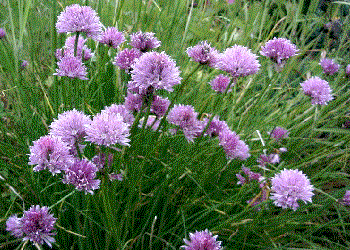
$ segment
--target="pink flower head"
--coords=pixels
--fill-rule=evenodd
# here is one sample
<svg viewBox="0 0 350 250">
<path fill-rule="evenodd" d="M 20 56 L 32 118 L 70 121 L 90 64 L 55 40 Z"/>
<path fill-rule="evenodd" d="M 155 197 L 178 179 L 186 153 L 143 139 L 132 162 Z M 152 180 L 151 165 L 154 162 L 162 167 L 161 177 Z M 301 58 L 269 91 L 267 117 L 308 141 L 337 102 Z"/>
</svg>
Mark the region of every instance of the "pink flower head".
<svg viewBox="0 0 350 250">
<path fill-rule="evenodd" d="M 225 92 L 227 87 L 229 86 L 231 79 L 231 78 L 222 74 L 219 74 L 209 83 L 212 87 L 212 89 L 218 92 L 223 93 Z M 231 84 L 231 86 L 228 92 L 231 92 L 232 90 L 232 85 L 234 84 Z"/>
<path fill-rule="evenodd" d="M 260 53 L 260 54 L 269 58 L 279 65 L 283 67 L 284 64 L 287 59 L 296 55 L 297 55 L 298 50 L 296 47 L 296 45 L 292 44 L 290 40 L 283 38 L 276 38 L 276 37 L 266 42 L 265 46 L 262 46 Z"/>
<path fill-rule="evenodd" d="M 227 158 L 233 159 L 237 158 L 241 160 L 244 160 L 250 157 L 249 151 L 249 147 L 248 146 L 244 141 L 240 140 L 239 135 L 238 136 L 235 132 L 228 130 L 224 130 L 219 134 L 219 138 L 220 144 L 226 152 Z"/>
<path fill-rule="evenodd" d="M 327 105 L 329 101 L 333 100 L 332 92 L 331 94 L 332 91 L 327 81 L 320 79 L 322 78 L 316 77 L 312 77 L 302 83 L 301 84 L 302 88 L 305 94 L 311 97 L 312 99 L 311 103 L 314 105 L 318 104 L 321 105 Z"/>
<path fill-rule="evenodd" d="M 158 48 L 161 44 L 161 42 L 153 35 L 155 34 L 151 32 L 147 32 L 143 33 L 142 31 L 139 31 L 135 33 L 130 35 L 130 40 L 131 38 L 130 45 L 133 47 L 143 52 L 147 52 L 151 50 L 151 49 Z"/>
<path fill-rule="evenodd" d="M 277 141 L 279 141 L 283 139 L 288 137 L 289 135 L 289 134 L 288 130 L 285 129 L 281 127 L 276 126 L 278 127 L 275 127 L 271 133 L 270 132 L 271 138 L 273 138 Z"/>
<path fill-rule="evenodd" d="M 201 64 L 206 64 L 210 66 L 211 67 L 215 67 L 218 57 L 219 54 L 217 50 L 210 45 L 207 41 L 203 41 L 196 45 L 197 46 L 187 48 L 186 53 L 187 51 L 188 56 L 192 58 L 195 61 Z"/>
<path fill-rule="evenodd" d="M 99 39 L 99 42 L 103 44 L 105 44 L 116 49 L 118 48 L 118 46 L 124 42 L 125 42 L 125 38 L 122 32 L 120 32 L 114 27 L 108 27 L 101 35 Z"/>
<path fill-rule="evenodd" d="M 325 58 L 320 61 L 320 64 L 323 69 L 324 73 L 328 75 L 332 75 L 339 71 L 340 65 L 338 64 L 333 60 L 328 58 Z"/>
<path fill-rule="evenodd" d="M 180 247 L 185 249 L 183 250 L 222 250 L 221 243 L 221 241 L 217 241 L 217 235 L 213 236 L 211 232 L 207 229 L 203 231 L 197 231 L 194 233 L 190 233 L 189 236 L 190 240 L 184 239 L 184 243 L 187 244 Z"/>
<path fill-rule="evenodd" d="M 117 66 L 121 69 L 123 69 L 127 72 L 130 72 L 135 61 L 138 58 L 142 55 L 142 52 L 140 50 L 136 49 L 135 48 L 131 49 L 126 48 L 117 54 L 114 60 L 113 64 Z"/>
<path fill-rule="evenodd" d="M 64 56 L 61 60 L 57 62 L 58 69 L 56 69 L 56 73 L 52 74 L 63 77 L 61 76 L 66 76 L 70 78 L 78 78 L 83 80 L 87 80 L 89 79 L 85 76 L 87 75 L 87 71 L 86 66 L 82 63 L 82 59 L 78 57 L 70 56 L 72 55 L 66 55 L 68 56 Z"/>
</svg>

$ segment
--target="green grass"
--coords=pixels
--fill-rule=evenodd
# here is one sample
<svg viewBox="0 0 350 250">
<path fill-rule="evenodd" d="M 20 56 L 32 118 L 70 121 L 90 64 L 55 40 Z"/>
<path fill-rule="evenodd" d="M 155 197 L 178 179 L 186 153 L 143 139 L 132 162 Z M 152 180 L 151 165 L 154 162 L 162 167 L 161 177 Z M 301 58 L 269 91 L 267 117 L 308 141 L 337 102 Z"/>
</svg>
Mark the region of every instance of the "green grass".
<svg viewBox="0 0 350 250">
<path fill-rule="evenodd" d="M 350 249 L 349 232 L 350 216 L 349 209 L 336 202 L 349 189 L 350 133 L 342 124 L 350 120 L 349 105 L 350 92 L 349 81 L 345 76 L 345 66 L 350 63 L 349 53 L 349 16 L 342 16 L 347 6 L 341 3 L 331 4 L 326 14 L 319 10 L 317 1 L 312 1 L 307 11 L 303 7 L 306 1 L 248 1 L 238 0 L 230 6 L 224 1 L 198 1 L 198 7 L 190 9 L 191 1 L 75 1 L 5 0 L 0 3 L 0 26 L 7 30 L 7 40 L 0 40 L 0 85 L 1 91 L 0 114 L 0 174 L 4 180 L 0 180 L 1 195 L 0 210 L 0 249 L 21 249 L 22 240 L 17 240 L 6 231 L 6 220 L 14 213 L 20 214 L 32 205 L 53 206 L 51 211 L 57 219 L 55 249 L 178 249 L 191 231 L 208 229 L 218 235 L 226 249 Z M 73 3 L 88 4 L 97 11 L 104 26 L 116 26 L 128 35 L 139 30 L 155 33 L 162 44 L 158 51 L 164 51 L 175 60 L 184 80 L 198 66 L 187 57 L 186 48 L 206 39 L 220 51 L 235 44 L 246 46 L 257 54 L 264 43 L 274 37 L 287 37 L 300 49 L 299 55 L 289 60 L 281 72 L 275 72 L 270 61 L 260 55 L 261 69 L 257 75 L 239 80 L 233 91 L 225 96 L 220 106 L 214 106 L 218 96 L 207 83 L 221 72 L 203 66 L 190 76 L 182 95 L 177 98 L 176 103 L 193 105 L 199 113 L 217 113 L 249 145 L 252 156 L 245 161 L 236 160 L 228 161 L 217 139 L 199 139 L 189 144 L 181 133 L 175 136 L 137 128 L 131 136 L 131 146 L 126 148 L 125 154 L 116 153 L 112 170 L 124 169 L 127 177 L 121 182 L 106 182 L 101 175 L 101 188 L 92 195 L 77 192 L 62 201 L 63 197 L 73 191 L 73 187 L 61 183 L 60 177 L 52 176 L 48 171 L 34 172 L 28 161 L 29 148 L 33 142 L 48 133 L 48 127 L 57 115 L 74 107 L 90 115 L 98 113 L 104 106 L 124 102 L 125 86 L 129 76 L 112 64 L 115 52 L 90 40 L 87 45 L 95 52 L 96 60 L 87 62 L 89 81 L 62 79 L 52 75 L 56 70 L 55 50 L 63 46 L 66 36 L 55 31 L 56 18 L 63 8 Z M 236 176 L 243 164 L 269 178 L 284 168 L 302 170 L 320 192 L 316 192 L 312 203 L 302 204 L 297 211 L 275 207 L 271 199 L 263 203 L 260 210 L 247 206 L 247 201 L 260 192 L 256 184 L 238 186 Z M 313 107 L 309 98 L 302 93 L 300 84 L 308 75 L 321 77 L 329 82 L 335 98 L 327 106 Z M 289 150 L 281 156 L 281 163 L 264 171 L 259 168 L 256 160 L 265 148 L 269 153 L 282 146 Z M 340 72 L 333 76 L 325 76 L 318 64 L 322 50 L 343 65 Z M 337 42 L 320 30 L 330 19 L 341 18 L 343 32 Z M 278 125 L 290 130 L 290 137 L 279 144 L 270 139 L 268 133 Z M 84 154 L 90 159 L 97 152 L 93 146 L 88 146 Z M 164 94 L 172 101 L 180 87 L 173 92 Z M 28 60 L 29 66 L 23 71 L 20 66 L 22 60 Z M 24 249 L 36 249 L 30 243 Z"/>
</svg>

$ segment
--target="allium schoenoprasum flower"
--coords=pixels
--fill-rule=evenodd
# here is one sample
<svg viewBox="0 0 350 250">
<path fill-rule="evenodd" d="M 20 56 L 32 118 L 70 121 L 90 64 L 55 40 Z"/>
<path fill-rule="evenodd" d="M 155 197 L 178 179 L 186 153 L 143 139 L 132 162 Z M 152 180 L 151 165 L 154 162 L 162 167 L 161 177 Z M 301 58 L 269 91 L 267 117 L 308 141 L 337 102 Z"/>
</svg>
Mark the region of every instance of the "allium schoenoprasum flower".
<svg viewBox="0 0 350 250">
<path fill-rule="evenodd" d="M 295 170 L 291 170 L 285 169 L 271 179 L 271 199 L 274 200 L 274 205 L 284 208 L 292 208 L 294 211 L 299 207 L 298 200 L 301 200 L 305 202 L 312 202 L 313 191 L 314 189 L 306 175 L 301 172 L 303 171 Z"/>
<path fill-rule="evenodd" d="M 258 56 L 252 53 L 251 50 L 246 47 L 238 45 L 235 45 L 226 49 L 223 53 L 219 55 L 218 61 L 216 65 L 217 68 L 226 72 L 230 73 L 233 78 L 237 78 L 255 74 L 259 71 L 260 67 L 260 63 L 257 59 Z"/>
<path fill-rule="evenodd" d="M 264 167 L 268 164 L 274 164 L 279 163 L 280 159 L 280 158 L 278 154 L 273 154 L 265 155 L 267 154 L 263 154 L 257 159 L 257 163 L 258 162 L 260 166 Z"/>
<path fill-rule="evenodd" d="M 173 86 L 179 84 L 181 80 L 180 72 L 173 59 L 164 52 L 159 53 L 157 52 L 148 52 L 143 54 L 140 58 L 136 59 L 131 72 L 131 86 L 140 88 L 141 89 L 146 89 L 151 86 L 155 89 L 164 89 L 168 91 L 173 91 Z"/>
<path fill-rule="evenodd" d="M 211 232 L 207 229 L 202 231 L 197 231 L 194 233 L 190 233 L 189 236 L 190 240 L 185 239 L 183 240 L 186 245 L 180 246 L 185 250 L 222 250 L 221 241 L 217 241 L 218 234 L 213 236 Z"/>
<path fill-rule="evenodd" d="M 261 49 L 260 54 L 269 58 L 282 68 L 286 60 L 291 57 L 295 56 L 299 50 L 297 49 L 296 45 L 292 44 L 290 40 L 283 38 L 276 38 L 276 37 L 266 42 L 265 46 L 262 46 Z"/>
<path fill-rule="evenodd" d="M 62 182 L 66 184 L 70 184 L 74 185 L 77 190 L 86 192 L 84 194 L 88 193 L 93 194 L 93 190 L 95 190 L 99 188 L 100 180 L 96 179 L 96 173 L 98 169 L 95 164 L 85 159 L 79 160 L 81 159 L 76 159 L 74 163 L 68 167 L 65 171 L 65 174 L 62 180 Z"/>
<path fill-rule="evenodd" d="M 86 67 L 83 63 L 81 58 L 72 56 L 71 55 L 67 55 L 57 62 L 58 69 L 56 69 L 56 73 L 52 74 L 63 77 L 61 76 L 66 76 L 70 78 L 78 78 L 83 80 L 87 80 L 89 79 L 85 76 L 87 75 L 87 71 Z"/>
<path fill-rule="evenodd" d="M 142 109 L 143 98 L 141 95 L 128 92 L 126 97 L 125 100 L 124 104 L 127 110 L 131 111 L 132 112 L 140 111 L 141 107 Z"/>
<path fill-rule="evenodd" d="M 90 124 L 91 120 L 89 117 L 82 112 L 75 109 L 67 111 L 58 115 L 58 118 L 53 121 L 50 126 L 49 134 L 53 136 L 60 137 L 63 142 L 67 143 L 71 150 L 71 152 L 75 152 L 74 155 L 75 155 L 78 146 L 81 150 L 84 148 L 83 143 L 85 135 L 86 137 L 85 126 L 88 124 Z"/>
<path fill-rule="evenodd" d="M 280 141 L 285 138 L 288 138 L 289 134 L 288 130 L 285 129 L 281 127 L 278 126 L 274 128 L 271 133 L 269 133 L 271 137 L 272 138 L 276 140 L 276 141 Z"/>
<path fill-rule="evenodd" d="M 223 148 L 225 151 L 227 158 L 232 159 L 239 158 L 237 159 L 244 160 L 250 157 L 249 151 L 249 147 L 248 146 L 244 141 L 240 140 L 239 135 L 238 136 L 235 132 L 228 130 L 223 130 L 219 135 L 219 143 Z"/>
<path fill-rule="evenodd" d="M 217 92 L 224 93 L 226 89 L 229 85 L 231 80 L 231 78 L 222 74 L 218 74 L 209 84 L 213 87 L 211 88 Z M 231 86 L 228 92 L 230 92 L 232 91 Z"/>
<path fill-rule="evenodd" d="M 328 75 L 332 75 L 339 71 L 340 65 L 336 63 L 333 59 L 325 58 L 323 59 L 321 59 L 320 64 L 322 68 L 324 73 Z"/>
<path fill-rule="evenodd" d="M 51 236 L 55 235 L 55 231 L 53 233 L 54 225 L 57 219 L 53 217 L 53 215 L 49 213 L 49 207 L 41 207 L 38 205 L 36 206 L 32 206 L 29 210 L 24 212 L 22 218 L 18 218 L 16 215 L 9 218 L 6 223 L 7 228 L 6 229 L 7 231 L 11 231 L 14 236 L 18 238 L 23 238 L 23 242 L 24 241 L 30 240 L 33 244 L 37 244 L 41 245 L 45 243 L 52 247 L 51 243 L 55 243 L 55 239 Z"/>
<path fill-rule="evenodd" d="M 202 64 L 206 64 L 210 66 L 211 67 L 215 67 L 215 66 L 217 62 L 219 53 L 216 49 L 211 47 L 210 42 L 209 44 L 207 41 L 203 41 L 193 47 L 189 47 L 186 51 L 189 57 L 191 57 L 194 61 L 199 63 Z"/>
<path fill-rule="evenodd" d="M 24 60 L 23 60 L 21 64 L 21 69 L 25 69 L 28 65 L 28 61 Z"/>
<path fill-rule="evenodd" d="M 179 104 L 181 105 L 174 105 L 174 106 L 169 112 L 167 119 L 170 123 L 180 127 L 182 129 L 187 140 L 193 142 L 193 139 L 201 133 L 203 129 L 203 127 L 201 123 L 197 118 L 197 113 L 191 105 L 183 105 Z"/>
<path fill-rule="evenodd" d="M 51 135 L 46 135 L 33 142 L 33 146 L 30 147 L 29 161 L 28 165 L 37 165 L 32 169 L 35 171 L 41 171 L 47 168 L 54 176 L 57 173 L 59 173 L 72 163 L 72 157 L 69 153 L 69 147 L 66 143 L 62 141 L 60 137 L 56 137 Z"/>
<path fill-rule="evenodd" d="M 117 114 L 118 112 L 122 117 L 124 122 L 130 125 L 130 126 L 132 125 L 134 121 L 134 117 L 130 110 L 126 108 L 126 106 L 121 104 L 117 105 L 118 104 L 111 104 L 113 105 L 104 108 L 101 112 L 101 113 L 108 112 Z"/>
<path fill-rule="evenodd" d="M 312 98 L 311 103 L 314 105 L 318 104 L 321 105 L 327 105 L 329 101 L 333 100 L 332 92 L 331 94 L 332 91 L 327 81 L 323 80 L 319 77 L 315 76 L 301 83 L 302 88 L 305 94 L 311 97 Z"/>
<path fill-rule="evenodd" d="M 58 33 L 80 32 L 85 34 L 86 36 L 96 40 L 98 39 L 102 30 L 102 26 L 99 18 L 96 12 L 89 6 L 81 6 L 77 4 L 72 4 L 74 5 L 67 6 L 64 11 L 60 13 L 60 14 L 57 18 L 56 28 Z"/>
<path fill-rule="evenodd" d="M 340 202 L 342 202 L 340 203 L 346 206 L 350 206 L 350 190 L 346 191 L 346 192 L 343 198 L 342 198 Z"/>
<path fill-rule="evenodd" d="M 132 66 L 137 58 L 139 58 L 142 54 L 143 53 L 139 50 L 134 48 L 130 49 L 126 48 L 117 54 L 114 60 L 113 64 L 117 66 L 121 69 L 124 69 L 127 73 L 131 71 L 132 70 Z"/>
<path fill-rule="evenodd" d="M 124 42 L 125 42 L 125 38 L 123 32 L 118 31 L 118 29 L 114 27 L 109 27 L 103 32 L 102 32 L 100 37 L 99 40 L 100 43 L 105 44 L 116 49 L 118 48 L 118 46 Z"/>
<path fill-rule="evenodd" d="M 170 102 L 168 98 L 163 98 L 159 96 L 154 96 L 154 97 L 153 101 L 151 105 L 151 109 L 150 111 L 156 115 L 158 117 L 164 116 L 170 104 Z"/>
<path fill-rule="evenodd" d="M 134 48 L 138 49 L 143 52 L 147 52 L 155 48 L 158 48 L 161 44 L 161 42 L 154 36 L 155 34 L 151 32 L 147 32 L 143 33 L 142 31 L 139 31 L 137 32 L 130 35 L 131 42 L 130 40 L 130 45 Z"/>
<path fill-rule="evenodd" d="M 6 31 L 2 28 L 0 28 L 0 39 L 2 39 L 6 37 Z"/>
<path fill-rule="evenodd" d="M 86 125 L 86 140 L 98 145 L 111 146 L 117 144 L 127 146 L 129 146 L 130 139 L 128 138 L 129 136 L 130 127 L 129 124 L 125 123 L 122 116 L 118 113 L 104 112 L 94 116 L 93 120 L 90 124 Z"/>
<path fill-rule="evenodd" d="M 57 49 L 55 55 L 58 60 L 60 60 L 65 56 L 74 56 L 74 52 L 75 46 L 76 35 L 72 36 L 71 36 L 66 39 L 64 47 L 61 49 Z M 90 59 L 92 57 L 92 53 L 90 49 L 85 45 L 85 43 L 87 39 L 84 39 L 80 34 L 79 36 L 77 45 L 77 49 L 76 56 L 86 61 Z"/>
<path fill-rule="evenodd" d="M 219 135 L 222 131 L 226 130 L 230 130 L 226 122 L 224 121 L 220 121 L 218 116 L 215 116 L 211 122 L 205 134 L 205 135 L 209 135 L 211 137 L 215 137 Z M 210 119 L 206 118 L 204 120 L 204 126 L 205 128 Z"/>
<path fill-rule="evenodd" d="M 346 76 L 349 77 L 350 77 L 350 64 L 348 65 L 347 65 L 346 69 L 345 73 L 346 71 Z"/>
</svg>

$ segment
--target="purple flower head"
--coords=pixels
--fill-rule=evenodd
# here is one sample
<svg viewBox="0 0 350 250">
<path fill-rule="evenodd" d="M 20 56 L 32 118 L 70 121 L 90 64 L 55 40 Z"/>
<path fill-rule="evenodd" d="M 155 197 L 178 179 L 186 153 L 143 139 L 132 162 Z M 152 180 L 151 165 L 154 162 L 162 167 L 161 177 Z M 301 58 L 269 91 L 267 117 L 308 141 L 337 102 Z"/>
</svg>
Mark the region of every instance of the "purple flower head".
<svg viewBox="0 0 350 250">
<path fill-rule="evenodd" d="M 179 70 L 176 66 L 175 61 L 168 56 L 165 52 L 160 53 L 156 52 L 148 52 L 143 54 L 140 58 L 136 59 L 131 72 L 132 86 L 141 88 L 142 89 L 146 89 L 151 86 L 155 89 L 164 89 L 168 91 L 173 91 L 172 87 L 175 85 L 180 84 L 181 79 Z"/>
<path fill-rule="evenodd" d="M 129 146 L 130 139 L 129 138 L 129 125 L 123 121 L 123 117 L 118 113 L 103 112 L 95 115 L 92 122 L 88 125 L 86 125 L 86 140 L 98 145 L 110 146 L 113 145 L 118 144 L 126 146 Z"/>
<path fill-rule="evenodd" d="M 82 112 L 75 109 L 67 111 L 58 115 L 58 118 L 51 123 L 50 128 L 49 134 L 53 136 L 60 137 L 63 142 L 67 143 L 68 146 L 74 149 L 83 142 L 86 135 L 85 128 L 86 125 L 90 124 L 91 120 L 89 117 Z"/>
<path fill-rule="evenodd" d="M 87 80 L 89 79 L 85 76 L 87 75 L 87 70 L 85 66 L 82 62 L 81 58 L 68 55 L 64 56 L 61 60 L 57 62 L 58 68 L 54 74 L 52 75 L 62 76 L 66 76 L 70 78 L 78 78 L 83 80 Z"/>
<path fill-rule="evenodd" d="M 265 155 L 267 154 L 264 154 L 260 155 L 259 159 L 257 159 L 257 163 L 258 162 L 260 166 L 264 167 L 268 164 L 274 164 L 279 163 L 280 159 L 278 154 L 273 154 Z"/>
<path fill-rule="evenodd" d="M 208 135 L 211 137 L 215 137 L 219 135 L 222 132 L 226 130 L 230 130 L 230 129 L 225 121 L 220 121 L 218 116 L 215 116 L 213 119 L 206 132 L 206 135 Z M 204 127 L 206 126 L 210 119 L 206 118 L 204 120 L 205 125 Z"/>
<path fill-rule="evenodd" d="M 348 65 L 347 65 L 346 69 L 346 73 L 347 77 L 350 77 L 350 64 Z"/>
<path fill-rule="evenodd" d="M 234 78 L 242 77 L 250 75 L 255 74 L 259 71 L 260 65 L 257 59 L 257 55 L 254 54 L 246 47 L 238 45 L 235 45 L 226 49 L 219 57 L 216 67 L 221 70 L 228 72 Z"/>
<path fill-rule="evenodd" d="M 323 69 L 324 73 L 328 75 L 332 75 L 339 71 L 340 65 L 338 64 L 333 60 L 328 58 L 323 58 L 325 59 L 321 59 L 320 64 Z"/>
<path fill-rule="evenodd" d="M 184 243 L 187 244 L 180 247 L 185 249 L 183 250 L 220 250 L 222 249 L 221 245 L 221 241 L 217 241 L 217 235 L 213 236 L 211 232 L 207 229 L 203 231 L 196 231 L 195 233 L 191 233 L 189 234 L 190 240 L 184 239 Z"/>
<path fill-rule="evenodd" d="M 6 37 L 6 31 L 2 28 L 0 28 L 0 39 L 2 39 Z"/>
<path fill-rule="evenodd" d="M 128 92 L 127 96 L 126 96 L 124 104 L 126 109 L 132 112 L 140 111 L 142 107 L 143 98 L 142 96 L 138 94 L 134 94 L 130 92 Z"/>
<path fill-rule="evenodd" d="M 12 235 L 18 238 L 21 238 L 23 236 L 23 232 L 21 226 L 21 219 L 16 216 L 18 215 L 14 215 L 10 217 L 9 218 L 6 222 L 6 230 L 11 232 Z"/>
<path fill-rule="evenodd" d="M 187 105 L 183 105 L 179 104 L 181 105 L 176 105 L 170 110 L 168 115 L 167 118 L 168 121 L 173 124 L 180 127 L 182 129 L 187 140 L 193 142 L 193 139 L 199 135 L 203 130 L 203 126 L 201 122 L 197 119 L 197 114 L 194 109 L 193 106 Z"/>
<path fill-rule="evenodd" d="M 123 33 L 118 31 L 117 28 L 113 27 L 108 27 L 101 35 L 99 39 L 99 42 L 103 44 L 105 44 L 116 49 L 118 48 L 118 46 L 124 42 L 125 42 L 125 38 Z"/>
<path fill-rule="evenodd" d="M 186 53 L 187 51 L 188 56 L 192 58 L 195 61 L 201 64 L 206 64 L 210 66 L 211 67 L 215 67 L 215 66 L 217 62 L 219 53 L 216 49 L 211 47 L 210 43 L 207 42 L 207 41 L 203 41 L 196 45 L 197 46 L 187 48 Z"/>
<path fill-rule="evenodd" d="M 54 175 L 62 170 L 66 169 L 66 167 L 72 163 L 72 157 L 69 153 L 69 149 L 68 145 L 61 140 L 61 138 L 50 135 L 48 135 L 40 138 L 36 141 L 33 142 L 34 145 L 30 147 L 29 165 L 37 165 L 32 169 L 35 171 L 40 171 L 46 169 L 46 168 Z"/>
<path fill-rule="evenodd" d="M 312 77 L 302 83 L 301 84 L 302 88 L 305 94 L 311 97 L 312 99 L 311 103 L 314 105 L 318 104 L 321 105 L 327 105 L 329 101 L 330 101 L 334 98 L 333 97 L 331 93 L 332 91 L 327 81 L 320 79 L 322 78 L 316 77 Z"/>
<path fill-rule="evenodd" d="M 158 128 L 160 124 L 160 119 L 157 119 L 157 117 L 153 115 L 150 115 L 147 120 L 146 127 L 150 128 L 150 126 L 152 130 L 156 131 Z M 140 119 L 139 127 L 141 128 L 143 126 L 144 118 Z"/>
<path fill-rule="evenodd" d="M 168 98 L 163 98 L 159 96 L 155 96 L 152 103 L 151 108 L 151 112 L 155 114 L 158 117 L 164 116 L 170 104 L 170 100 L 169 102 Z"/>
<path fill-rule="evenodd" d="M 289 170 L 285 169 L 280 173 L 275 175 L 271 180 L 272 187 L 271 188 L 271 192 L 272 196 L 270 197 L 274 202 L 275 205 L 284 208 L 291 208 L 295 211 L 299 206 L 297 202 L 299 199 L 305 202 L 312 202 L 313 191 L 314 189 L 309 180 L 305 174 L 298 170 Z"/>
<path fill-rule="evenodd" d="M 67 6 L 63 12 L 61 12 L 57 19 L 56 28 L 58 33 L 79 32 L 85 33 L 87 37 L 97 40 L 102 30 L 100 20 L 96 12 L 89 6 L 81 6 L 77 4 L 72 4 L 74 5 Z"/>
<path fill-rule="evenodd" d="M 242 170 L 247 177 L 248 178 L 248 182 L 253 180 L 260 181 L 262 177 L 260 173 L 257 173 L 250 170 L 250 168 L 246 167 L 242 167 Z"/>
<path fill-rule="evenodd" d="M 262 46 L 261 49 L 260 54 L 269 58 L 282 67 L 287 59 L 296 55 L 299 50 L 296 47 L 296 45 L 292 44 L 290 40 L 283 38 L 276 38 L 276 37 L 266 42 L 265 46 Z"/>
<path fill-rule="evenodd" d="M 232 4 L 236 1 L 234 0 L 227 0 L 227 1 L 228 4 Z"/>
<path fill-rule="evenodd" d="M 346 192 L 344 196 L 341 200 L 341 202 L 343 205 L 350 206 L 350 190 L 346 191 Z"/>
<path fill-rule="evenodd" d="M 58 60 L 60 60 L 64 57 L 67 56 L 74 57 L 74 52 L 76 39 L 76 35 L 72 35 L 74 36 L 71 36 L 66 39 L 64 47 L 61 49 L 56 50 L 56 54 L 55 55 Z M 92 57 L 92 53 L 90 49 L 85 45 L 85 43 L 87 39 L 84 39 L 80 34 L 79 36 L 77 45 L 77 49 L 76 56 L 82 59 L 83 60 L 88 60 Z"/>
<path fill-rule="evenodd" d="M 23 60 L 21 64 L 21 68 L 24 69 L 28 66 L 28 62 L 29 61 Z"/>
<path fill-rule="evenodd" d="M 130 45 L 133 47 L 143 52 L 146 52 L 152 49 L 157 48 L 161 45 L 161 42 L 153 35 L 155 34 L 151 32 L 147 32 L 143 33 L 142 31 L 139 31 L 135 33 L 130 35 L 130 40 L 131 38 Z"/>
<path fill-rule="evenodd" d="M 96 173 L 99 169 L 93 163 L 85 159 L 79 160 L 81 159 L 76 159 L 74 163 L 65 170 L 65 174 L 62 180 L 62 182 L 66 184 L 70 184 L 74 185 L 76 189 L 80 191 L 84 190 L 85 194 L 88 193 L 93 194 L 93 190 L 95 190 L 99 188 L 100 180 L 96 179 Z"/>
<path fill-rule="evenodd" d="M 228 158 L 233 159 L 237 158 L 241 160 L 244 160 L 250 157 L 248 145 L 243 141 L 239 139 L 239 137 L 236 133 L 229 130 L 223 130 L 219 135 L 219 139 L 220 143 L 219 143 L 224 149 Z"/>
<path fill-rule="evenodd" d="M 132 113 L 131 113 L 129 109 L 127 109 L 125 105 L 121 105 L 112 104 L 111 106 L 103 108 L 105 109 L 100 112 L 102 113 L 107 112 L 116 114 L 120 114 L 122 117 L 124 122 L 130 125 L 130 126 L 132 125 L 134 121 L 134 117 Z"/>
<path fill-rule="evenodd" d="M 132 66 L 137 58 L 139 58 L 142 54 L 142 52 L 140 50 L 136 49 L 130 49 L 126 48 L 117 54 L 114 60 L 113 64 L 123 69 L 127 72 L 129 72 L 132 70 Z"/>
<path fill-rule="evenodd" d="M 226 89 L 229 85 L 231 80 L 230 77 L 226 76 L 222 74 L 219 74 L 209 83 L 212 87 L 212 89 L 218 92 L 223 93 L 224 93 Z M 228 92 L 230 92 L 232 91 L 231 87 L 233 86 L 231 84 L 230 90 L 229 88 Z"/>
<path fill-rule="evenodd" d="M 289 135 L 289 134 L 288 130 L 285 129 L 281 127 L 275 127 L 271 133 L 270 134 L 271 138 L 273 138 L 277 141 L 279 141 L 283 139 L 288 137 Z"/>
<path fill-rule="evenodd" d="M 106 162 L 106 154 L 102 153 L 100 153 L 96 155 L 91 159 L 92 163 L 94 163 L 98 169 L 99 170 L 100 170 L 105 166 Z M 109 153 L 108 156 L 107 162 L 107 166 L 111 166 L 113 164 L 114 156 L 113 154 Z"/>
<path fill-rule="evenodd" d="M 33 244 L 37 244 L 41 245 L 45 243 L 52 247 L 51 243 L 55 243 L 55 239 L 52 236 L 56 234 L 53 231 L 55 223 L 57 219 L 53 217 L 53 215 L 49 213 L 49 209 L 45 206 L 41 208 L 38 204 L 37 206 L 32 206 L 29 210 L 24 212 L 22 218 L 18 218 L 16 215 L 12 216 L 7 220 L 6 225 L 7 226 L 6 230 L 11 232 L 15 237 L 19 238 L 23 237 L 23 241 L 30 240 Z"/>
</svg>

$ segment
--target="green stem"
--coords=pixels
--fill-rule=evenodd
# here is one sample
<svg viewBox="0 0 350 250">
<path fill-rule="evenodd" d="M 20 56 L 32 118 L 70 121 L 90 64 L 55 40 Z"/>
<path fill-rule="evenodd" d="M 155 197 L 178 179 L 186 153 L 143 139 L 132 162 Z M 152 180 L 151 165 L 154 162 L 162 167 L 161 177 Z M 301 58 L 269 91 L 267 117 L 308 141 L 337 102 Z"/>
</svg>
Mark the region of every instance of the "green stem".
<svg viewBox="0 0 350 250">
<path fill-rule="evenodd" d="M 60 203 L 66 200 L 69 196 L 73 195 L 76 191 L 77 190 L 73 190 L 73 191 L 65 196 L 54 204 L 49 207 L 51 209 Z"/>
<path fill-rule="evenodd" d="M 335 201 L 336 202 L 338 202 L 338 199 L 335 198 L 329 194 L 320 189 L 314 187 L 314 190 L 322 194 Z"/>
<path fill-rule="evenodd" d="M 76 35 L 74 49 L 74 57 L 78 56 L 77 55 L 77 49 L 79 37 L 80 33 L 79 35 L 80 32 L 77 32 Z"/>
</svg>

